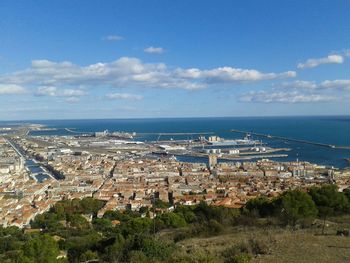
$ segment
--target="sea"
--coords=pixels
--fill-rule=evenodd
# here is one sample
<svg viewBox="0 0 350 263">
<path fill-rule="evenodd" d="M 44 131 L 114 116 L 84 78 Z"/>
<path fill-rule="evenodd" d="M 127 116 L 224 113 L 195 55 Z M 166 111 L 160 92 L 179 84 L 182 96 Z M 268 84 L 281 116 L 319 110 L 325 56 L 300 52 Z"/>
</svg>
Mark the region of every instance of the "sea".
<svg viewBox="0 0 350 263">
<path fill-rule="evenodd" d="M 333 145 L 346 146 L 350 147 L 350 116 L 313 116 L 311 117 L 232 117 L 198 118 L 158 118 L 136 119 L 107 119 L 75 120 L 43 120 L 23 121 L 27 123 L 40 124 L 44 125 L 48 128 L 55 128 L 55 130 L 37 131 L 29 133 L 34 136 L 43 135 L 76 135 L 64 129 L 68 128 L 78 132 L 94 132 L 107 130 L 111 132 L 118 131 L 142 133 L 154 133 L 137 136 L 134 140 L 144 141 L 178 139 L 196 139 L 199 135 L 177 135 L 167 136 L 163 135 L 159 138 L 155 133 L 199 133 L 211 132 L 225 139 L 240 139 L 244 137 L 244 134 L 235 133 L 231 131 L 232 129 L 284 137 Z M 252 135 L 252 139 L 260 140 L 269 146 L 280 148 L 290 148 L 291 150 L 287 152 L 281 152 L 288 155 L 288 157 L 275 158 L 275 160 L 284 161 L 291 161 L 300 160 L 338 168 L 343 168 L 350 167 L 350 150 L 346 149 L 337 149 L 302 143 L 277 139 L 256 137 Z M 203 162 L 207 160 L 201 158 L 177 157 L 180 161 Z M 15 122 L 0 122 L 0 126 L 15 125 L 22 122 L 17 121 Z"/>
</svg>

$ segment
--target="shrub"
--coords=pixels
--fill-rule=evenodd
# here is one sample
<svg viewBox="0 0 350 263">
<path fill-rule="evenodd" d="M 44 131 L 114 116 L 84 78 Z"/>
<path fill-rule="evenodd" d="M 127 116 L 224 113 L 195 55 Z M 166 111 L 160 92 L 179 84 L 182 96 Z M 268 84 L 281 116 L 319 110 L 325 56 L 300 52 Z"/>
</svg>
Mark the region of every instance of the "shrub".
<svg viewBox="0 0 350 263">
<path fill-rule="evenodd" d="M 164 222 L 165 226 L 173 228 L 176 228 L 185 227 L 187 224 L 184 218 L 179 215 L 180 214 L 172 213 L 166 213 L 162 215 L 161 215 L 160 219 Z"/>
<path fill-rule="evenodd" d="M 250 213 L 251 214 L 257 216 L 264 217 L 273 215 L 274 209 L 273 203 L 266 197 L 258 197 L 248 201 L 245 207 Z"/>
<path fill-rule="evenodd" d="M 250 250 L 247 243 L 240 243 L 242 244 L 235 245 L 228 248 L 222 251 L 221 255 L 223 258 L 225 263 L 245 263 L 250 261 L 251 257 L 249 253 L 249 249 Z"/>
<path fill-rule="evenodd" d="M 240 253 L 242 254 L 239 254 L 233 257 L 231 263 L 248 263 L 250 261 L 251 257 L 249 254 L 245 253 Z"/>
<path fill-rule="evenodd" d="M 129 262 L 132 263 L 144 263 L 148 262 L 147 256 L 141 251 L 131 251 L 128 256 L 129 258 Z"/>
<path fill-rule="evenodd" d="M 255 255 L 264 254 L 269 254 L 270 252 L 270 246 L 267 241 L 261 239 L 257 239 L 253 238 L 251 239 L 249 239 L 248 244 L 249 244 L 251 253 Z"/>
</svg>

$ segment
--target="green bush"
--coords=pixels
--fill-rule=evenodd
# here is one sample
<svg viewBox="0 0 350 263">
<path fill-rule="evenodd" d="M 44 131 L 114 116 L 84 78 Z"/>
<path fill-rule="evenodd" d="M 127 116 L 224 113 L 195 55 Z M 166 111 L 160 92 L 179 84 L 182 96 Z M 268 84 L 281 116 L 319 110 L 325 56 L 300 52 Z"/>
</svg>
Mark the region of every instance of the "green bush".
<svg viewBox="0 0 350 263">
<path fill-rule="evenodd" d="M 249 253 L 250 249 L 246 243 L 240 243 L 242 244 L 232 246 L 222 251 L 221 255 L 224 260 L 225 263 L 245 263 L 250 261 L 251 257 Z"/>
<path fill-rule="evenodd" d="M 160 216 L 160 221 L 161 219 L 164 223 L 164 224 L 166 227 L 175 228 L 185 227 L 187 224 L 184 218 L 180 215 L 176 213 L 165 213 Z"/>
<path fill-rule="evenodd" d="M 229 262 L 233 263 L 249 263 L 250 259 L 251 261 L 251 256 L 249 254 L 245 253 L 241 253 L 237 255 L 232 258 L 232 261 Z"/>
<path fill-rule="evenodd" d="M 270 253 L 270 246 L 269 242 L 265 241 L 266 240 L 251 238 L 253 239 L 249 239 L 248 242 L 250 249 L 251 253 L 255 255 L 268 254 Z"/>
</svg>

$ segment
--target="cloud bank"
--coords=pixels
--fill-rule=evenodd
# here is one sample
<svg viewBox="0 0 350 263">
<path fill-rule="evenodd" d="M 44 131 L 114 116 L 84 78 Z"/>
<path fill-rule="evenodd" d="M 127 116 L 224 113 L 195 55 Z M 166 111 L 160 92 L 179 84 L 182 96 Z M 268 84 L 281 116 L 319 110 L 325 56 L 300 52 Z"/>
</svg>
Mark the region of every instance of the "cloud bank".
<svg viewBox="0 0 350 263">
<path fill-rule="evenodd" d="M 144 63 L 140 59 L 127 57 L 123 57 L 110 63 L 98 63 L 85 66 L 80 66 L 68 61 L 60 62 L 55 62 L 47 60 L 33 60 L 30 67 L 28 69 L 4 75 L 0 75 L 0 85 L 43 86 L 51 86 L 59 88 L 68 86 L 89 87 L 107 86 L 114 87 L 140 87 L 144 88 L 148 87 L 159 88 L 176 88 L 192 90 L 201 89 L 217 84 L 235 84 L 285 78 L 291 78 L 296 76 L 295 71 L 290 71 L 279 73 L 266 73 L 253 69 L 245 69 L 229 67 L 228 66 L 202 70 L 197 68 L 184 69 L 182 68 L 170 68 L 163 63 Z"/>
<path fill-rule="evenodd" d="M 0 95 L 6 95 L 21 94 L 26 92 L 25 88 L 22 87 L 18 85 L 14 84 L 0 84 Z"/>
<path fill-rule="evenodd" d="M 323 102 L 327 102 L 334 101 L 336 98 L 332 96 L 319 94 L 305 94 L 295 91 L 287 92 L 289 91 L 251 91 L 246 94 L 242 95 L 238 100 L 242 102 L 265 103 L 304 103 Z"/>
<path fill-rule="evenodd" d="M 247 92 L 239 97 L 239 101 L 243 102 L 260 103 L 305 103 L 328 102 L 337 100 L 339 101 L 347 97 L 347 92 L 350 91 L 350 80 L 344 79 L 340 80 L 326 80 L 318 83 L 314 81 L 307 81 L 299 80 L 291 82 L 285 82 L 275 85 L 271 89 L 256 91 Z"/>
</svg>

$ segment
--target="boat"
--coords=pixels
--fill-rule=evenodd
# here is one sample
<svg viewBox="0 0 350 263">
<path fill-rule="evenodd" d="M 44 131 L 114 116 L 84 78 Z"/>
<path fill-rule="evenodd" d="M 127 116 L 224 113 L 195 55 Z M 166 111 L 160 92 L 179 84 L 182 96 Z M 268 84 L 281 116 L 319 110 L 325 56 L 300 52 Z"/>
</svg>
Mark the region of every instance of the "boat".
<svg viewBox="0 0 350 263">
<path fill-rule="evenodd" d="M 243 139 L 227 140 L 223 139 L 218 137 L 216 141 L 212 140 L 207 141 L 210 145 L 215 146 L 231 146 L 248 145 L 252 145 L 261 144 L 261 142 L 257 140 L 251 140 L 250 138 L 250 134 L 247 134 Z"/>
<path fill-rule="evenodd" d="M 169 157 L 169 160 L 173 161 L 177 161 L 177 159 L 175 155 L 171 155 L 173 156 Z"/>
</svg>

